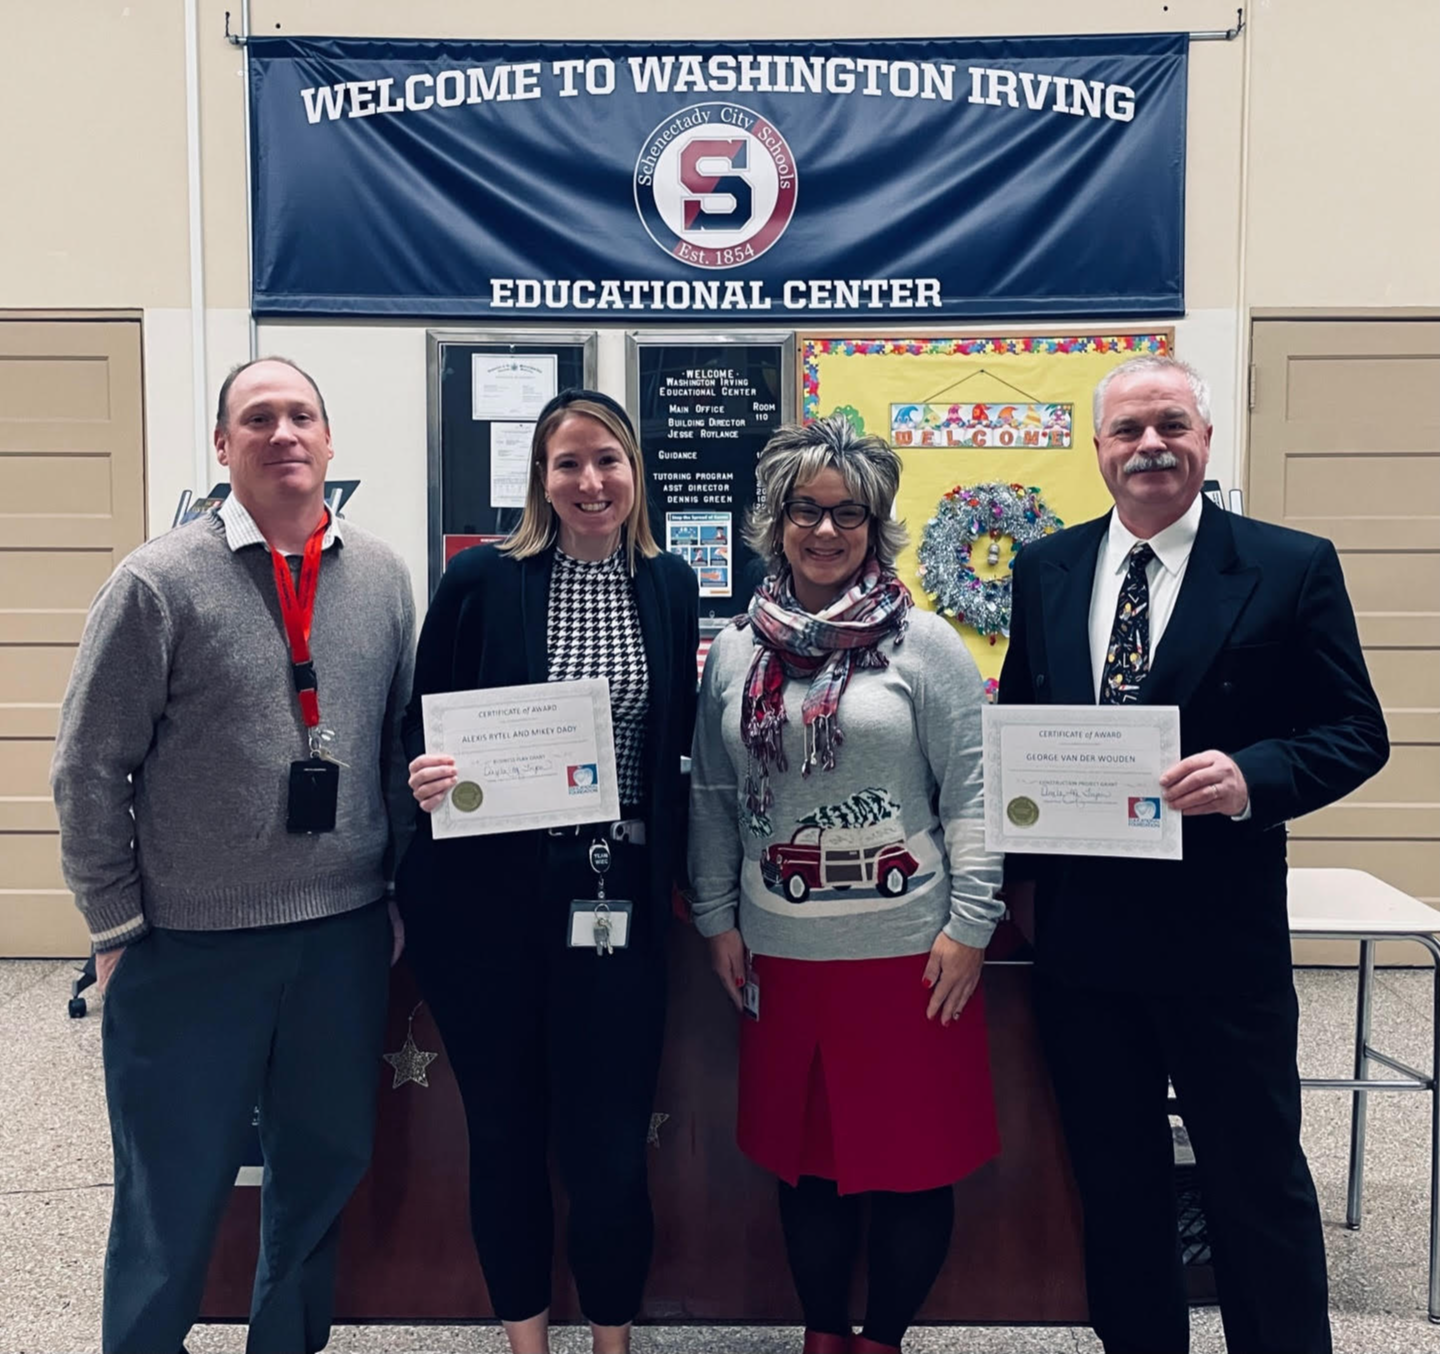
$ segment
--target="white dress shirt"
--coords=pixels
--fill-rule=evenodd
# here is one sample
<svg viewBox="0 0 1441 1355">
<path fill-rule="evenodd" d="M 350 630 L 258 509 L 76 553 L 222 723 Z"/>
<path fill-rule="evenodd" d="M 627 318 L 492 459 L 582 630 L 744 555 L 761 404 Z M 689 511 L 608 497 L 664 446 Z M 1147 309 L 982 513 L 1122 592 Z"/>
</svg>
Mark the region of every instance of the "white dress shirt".
<svg viewBox="0 0 1441 1355">
<path fill-rule="evenodd" d="M 1178 597 L 1201 518 L 1202 500 L 1198 494 L 1188 511 L 1149 540 L 1156 557 L 1145 567 L 1149 594 L 1149 661 L 1152 665 Z M 1130 551 L 1141 541 L 1123 525 L 1117 513 L 1112 511 L 1108 533 L 1097 555 L 1089 615 L 1089 642 L 1093 675 L 1092 694 L 1098 697 L 1121 587 L 1128 569 Z"/>
</svg>

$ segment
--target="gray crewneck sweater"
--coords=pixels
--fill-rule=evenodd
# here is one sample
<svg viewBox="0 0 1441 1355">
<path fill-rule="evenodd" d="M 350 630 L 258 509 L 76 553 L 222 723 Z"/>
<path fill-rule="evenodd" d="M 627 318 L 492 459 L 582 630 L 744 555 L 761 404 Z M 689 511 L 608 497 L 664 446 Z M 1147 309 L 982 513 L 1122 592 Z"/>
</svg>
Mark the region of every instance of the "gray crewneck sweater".
<svg viewBox="0 0 1441 1355">
<path fill-rule="evenodd" d="M 289 763 L 307 755 L 307 738 L 292 680 L 269 553 L 263 544 L 230 550 L 220 518 L 209 515 L 141 546 L 122 562 L 95 600 L 88 618 L 62 708 L 52 770 L 65 876 L 99 951 L 125 945 L 152 927 L 213 930 L 281 924 L 345 912 L 381 898 L 401 843 L 391 827 L 414 822 L 399 731 L 413 670 L 414 605 L 406 565 L 388 545 L 350 523 L 335 522 L 336 544 L 323 553 L 311 638 L 322 727 L 335 730 L 334 753 L 341 762 L 336 831 L 308 836 L 285 831 Z"/>
<path fill-rule="evenodd" d="M 768 831 L 753 832 L 741 796 L 749 760 L 741 738 L 741 699 L 754 645 L 752 630 L 727 628 L 710 649 L 701 690 L 693 753 L 689 853 L 695 926 L 708 938 L 738 925 L 747 947 L 759 954 L 800 959 L 860 959 L 927 953 L 942 929 L 956 942 L 983 948 L 1004 908 L 993 896 L 1001 881 L 1001 856 L 985 849 L 982 803 L 981 681 L 976 665 L 952 628 L 938 616 L 917 610 L 900 647 L 882 642 L 889 667 L 854 671 L 840 701 L 838 721 L 844 736 L 833 770 L 801 774 L 803 680 L 785 682 L 786 722 L 782 738 L 790 770 L 769 769 L 774 802 Z"/>
</svg>

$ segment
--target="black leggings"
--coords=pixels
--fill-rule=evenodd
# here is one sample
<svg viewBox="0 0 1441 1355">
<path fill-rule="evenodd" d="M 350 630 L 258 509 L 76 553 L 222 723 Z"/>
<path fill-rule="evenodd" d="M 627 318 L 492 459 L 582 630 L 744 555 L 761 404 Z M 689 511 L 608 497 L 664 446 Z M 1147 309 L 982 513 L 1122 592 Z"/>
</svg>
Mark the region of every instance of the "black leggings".
<svg viewBox="0 0 1441 1355">
<path fill-rule="evenodd" d="M 953 1224 L 954 1198 L 951 1185 L 918 1192 L 874 1192 L 840 1195 L 834 1181 L 803 1175 L 795 1187 L 779 1182 L 780 1212 L 790 1266 L 808 1329 L 835 1334 L 849 1334 L 849 1289 L 866 1200 L 870 1202 L 867 1305 L 862 1334 L 876 1343 L 897 1347 L 937 1278 L 948 1251 Z"/>
</svg>

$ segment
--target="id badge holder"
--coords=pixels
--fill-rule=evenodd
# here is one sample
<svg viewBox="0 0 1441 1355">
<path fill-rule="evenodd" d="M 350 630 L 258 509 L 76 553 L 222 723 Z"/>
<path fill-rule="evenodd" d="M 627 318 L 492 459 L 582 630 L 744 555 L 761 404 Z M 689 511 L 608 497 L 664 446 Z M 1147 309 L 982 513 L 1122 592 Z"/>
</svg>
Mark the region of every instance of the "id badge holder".
<svg viewBox="0 0 1441 1355">
<path fill-rule="evenodd" d="M 567 944 L 569 948 L 594 948 L 597 956 L 604 956 L 627 947 L 633 904 L 626 900 L 596 899 L 573 899 L 570 904 Z"/>
<path fill-rule="evenodd" d="M 745 953 L 745 980 L 742 989 L 742 1008 L 746 1017 L 757 1022 L 760 1018 L 760 984 L 754 968 L 754 957 L 748 947 Z"/>
<path fill-rule="evenodd" d="M 608 956 L 628 945 L 633 903 L 628 900 L 606 898 L 603 876 L 611 864 L 611 852 L 607 843 L 597 840 L 589 847 L 589 861 L 597 879 L 597 899 L 573 899 L 570 904 L 567 943 L 568 948 L 594 948 L 598 957 Z"/>
<path fill-rule="evenodd" d="M 289 833 L 319 833 L 333 831 L 336 824 L 338 797 L 339 763 L 317 756 L 290 763 L 286 826 Z"/>
</svg>

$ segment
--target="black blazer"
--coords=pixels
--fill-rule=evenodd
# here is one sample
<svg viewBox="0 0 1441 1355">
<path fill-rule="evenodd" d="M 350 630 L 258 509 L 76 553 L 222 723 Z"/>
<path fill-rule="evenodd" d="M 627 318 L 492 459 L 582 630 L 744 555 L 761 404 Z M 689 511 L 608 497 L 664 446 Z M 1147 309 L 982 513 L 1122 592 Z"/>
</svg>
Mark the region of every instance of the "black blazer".
<svg viewBox="0 0 1441 1355">
<path fill-rule="evenodd" d="M 1177 602 L 1140 693 L 1142 704 L 1179 706 L 1183 757 L 1214 748 L 1231 755 L 1248 782 L 1252 817 L 1239 824 L 1222 815 L 1191 816 L 1183 820 L 1183 860 L 1172 862 L 1072 857 L 1010 857 L 1006 878 L 1037 880 L 1037 962 L 1063 979 L 1162 992 L 1178 973 L 1247 986 L 1290 983 L 1290 949 L 1286 910 L 1286 821 L 1315 811 L 1351 792 L 1385 765 L 1389 749 L 1382 712 L 1368 676 L 1336 552 L 1328 540 L 1227 513 L 1206 501 Z M 1027 546 L 1015 562 L 1011 639 L 1000 681 L 1001 704 L 1096 704 L 1089 640 L 1089 610 L 1097 556 L 1108 530 L 1110 514 Z"/>
<path fill-rule="evenodd" d="M 462 551 L 449 565 L 431 603 L 420 634 L 412 697 L 402 727 L 407 760 L 425 751 L 420 698 L 428 694 L 545 682 L 548 676 L 547 625 L 553 551 L 517 561 L 490 544 Z M 663 553 L 651 558 L 638 557 L 634 584 L 650 679 L 650 707 L 646 740 L 647 842 L 650 851 L 651 905 L 658 919 L 657 936 L 670 912 L 672 882 L 684 880 L 686 796 L 682 787 L 680 758 L 690 750 L 696 708 L 698 625 L 698 587 L 695 572 L 677 557 Z M 454 904 L 469 907 L 532 888 L 545 836 L 537 831 L 434 842 L 428 815 L 417 808 L 417 831 L 397 873 L 397 894 L 404 910 Z"/>
</svg>

